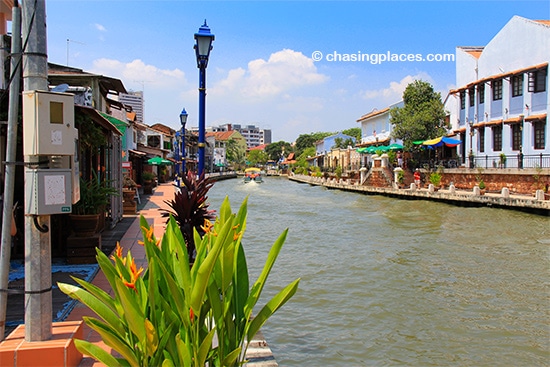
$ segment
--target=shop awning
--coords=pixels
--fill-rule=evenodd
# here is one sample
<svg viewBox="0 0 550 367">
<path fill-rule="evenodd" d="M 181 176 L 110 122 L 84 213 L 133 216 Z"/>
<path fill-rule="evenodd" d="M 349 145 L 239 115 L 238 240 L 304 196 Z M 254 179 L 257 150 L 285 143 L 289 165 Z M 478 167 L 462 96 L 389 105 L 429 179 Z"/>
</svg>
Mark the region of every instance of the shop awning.
<svg viewBox="0 0 550 367">
<path fill-rule="evenodd" d="M 109 115 L 102 112 L 98 112 L 112 124 L 120 131 L 122 135 L 124 135 L 126 131 L 127 127 L 127 123 L 114 117 Z"/>
</svg>

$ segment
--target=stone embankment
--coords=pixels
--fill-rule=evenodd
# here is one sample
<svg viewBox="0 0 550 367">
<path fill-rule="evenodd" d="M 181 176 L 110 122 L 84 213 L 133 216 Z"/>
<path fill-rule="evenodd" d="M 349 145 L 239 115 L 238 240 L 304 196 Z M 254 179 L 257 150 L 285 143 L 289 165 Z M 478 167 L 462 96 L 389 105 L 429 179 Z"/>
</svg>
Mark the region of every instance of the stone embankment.
<svg viewBox="0 0 550 367">
<path fill-rule="evenodd" d="M 290 175 L 289 179 L 293 181 L 314 185 L 323 186 L 329 189 L 336 189 L 366 194 L 387 196 L 402 199 L 415 200 L 427 200 L 443 202 L 459 206 L 484 206 L 509 209 L 523 211 L 541 215 L 550 216 L 550 201 L 547 195 L 540 189 L 534 196 L 510 194 L 508 188 L 503 188 L 501 192 L 497 193 L 484 193 L 477 187 L 470 191 L 460 190 L 455 189 L 452 185 L 445 189 L 436 190 L 431 184 L 428 188 L 418 188 L 412 183 L 410 187 L 402 189 L 398 188 L 378 187 L 367 186 L 345 180 L 329 179 L 304 175 Z"/>
</svg>

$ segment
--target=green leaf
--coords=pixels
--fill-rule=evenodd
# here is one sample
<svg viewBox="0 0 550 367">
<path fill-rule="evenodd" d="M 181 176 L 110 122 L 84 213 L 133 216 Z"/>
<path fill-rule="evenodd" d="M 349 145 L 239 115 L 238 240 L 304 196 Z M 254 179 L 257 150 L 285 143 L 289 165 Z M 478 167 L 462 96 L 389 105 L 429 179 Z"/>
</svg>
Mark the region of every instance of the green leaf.
<svg viewBox="0 0 550 367">
<path fill-rule="evenodd" d="M 207 357 L 209 352 L 212 345 L 212 341 L 215 333 L 215 329 L 212 329 L 203 340 L 199 348 L 198 359 L 198 365 L 200 366 L 204 366 Z"/>
<path fill-rule="evenodd" d="M 79 301 L 88 307 L 109 325 L 119 333 L 124 333 L 124 329 L 120 320 L 120 316 L 116 313 L 107 305 L 87 291 L 74 285 L 63 283 L 58 283 L 59 289 L 70 297 Z"/>
<path fill-rule="evenodd" d="M 225 237 L 230 228 L 231 223 L 225 225 L 221 233 L 219 233 L 214 245 L 210 252 L 208 254 L 203 262 L 199 264 L 195 264 L 193 268 L 198 265 L 199 265 L 192 291 L 189 303 L 191 307 L 196 314 L 200 314 L 200 307 L 203 302 L 207 286 L 215 264 L 223 247 L 223 243 L 221 239 Z M 211 235 L 207 234 L 203 237 L 203 242 L 208 240 Z"/>
<path fill-rule="evenodd" d="M 85 355 L 90 356 L 107 366 L 114 367 L 124 367 L 124 365 L 120 363 L 120 361 L 105 350 L 95 344 L 83 340 L 75 339 L 74 343 L 78 351 Z"/>
<path fill-rule="evenodd" d="M 288 285 L 268 302 L 260 311 L 254 318 L 251 323 L 247 334 L 248 340 L 252 340 L 254 336 L 267 320 L 295 294 L 297 290 L 300 279 L 297 279 Z"/>
<path fill-rule="evenodd" d="M 283 232 L 275 242 L 272 246 L 268 255 L 266 262 L 262 271 L 259 277 L 253 286 L 249 296 L 245 310 L 246 316 L 250 317 L 252 310 L 259 298 L 269 274 L 273 266 L 284 243 L 288 232 L 288 228 L 283 231 Z"/>
<path fill-rule="evenodd" d="M 139 367 L 140 363 L 136 355 L 135 351 L 130 347 L 126 341 L 122 339 L 125 335 L 118 335 L 110 328 L 96 319 L 87 317 L 84 317 L 86 324 L 100 335 L 105 344 L 109 346 L 121 354 L 124 359 L 133 367 Z"/>
<path fill-rule="evenodd" d="M 116 281 L 116 289 L 119 296 L 121 305 L 124 312 L 124 318 L 128 324 L 130 331 L 135 334 L 139 341 L 144 342 L 146 337 L 145 324 L 145 317 L 141 310 L 141 309 L 136 300 L 136 295 L 130 292 L 135 292 L 124 285 L 121 281 Z"/>
</svg>

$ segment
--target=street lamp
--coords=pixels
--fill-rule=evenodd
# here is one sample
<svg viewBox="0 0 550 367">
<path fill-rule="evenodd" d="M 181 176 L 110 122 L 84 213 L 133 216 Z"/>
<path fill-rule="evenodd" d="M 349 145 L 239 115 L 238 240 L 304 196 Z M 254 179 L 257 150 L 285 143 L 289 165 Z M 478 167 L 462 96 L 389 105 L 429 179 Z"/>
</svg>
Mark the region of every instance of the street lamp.
<svg viewBox="0 0 550 367">
<path fill-rule="evenodd" d="M 186 163 L 185 158 L 186 160 L 185 139 L 185 126 L 187 121 L 188 115 L 184 107 L 181 113 L 180 112 L 181 132 L 181 147 L 180 151 L 181 159 L 181 175 L 185 177 L 186 171 Z M 179 166 L 179 161 L 178 164 Z"/>
<path fill-rule="evenodd" d="M 215 37 L 210 31 L 205 19 L 204 24 L 199 29 L 198 33 L 195 33 L 194 38 L 196 41 L 194 48 L 196 53 L 197 65 L 200 71 L 199 76 L 199 126 L 198 149 L 199 153 L 198 172 L 199 177 L 204 173 L 205 153 L 205 108 L 206 86 L 206 70 L 210 52 L 212 48 L 212 43 Z"/>
<path fill-rule="evenodd" d="M 470 132 L 470 146 L 469 159 L 469 163 L 470 169 L 473 169 L 474 167 L 474 162 L 473 143 L 473 138 L 474 134 L 473 121 L 471 121 L 469 122 Z"/>
</svg>

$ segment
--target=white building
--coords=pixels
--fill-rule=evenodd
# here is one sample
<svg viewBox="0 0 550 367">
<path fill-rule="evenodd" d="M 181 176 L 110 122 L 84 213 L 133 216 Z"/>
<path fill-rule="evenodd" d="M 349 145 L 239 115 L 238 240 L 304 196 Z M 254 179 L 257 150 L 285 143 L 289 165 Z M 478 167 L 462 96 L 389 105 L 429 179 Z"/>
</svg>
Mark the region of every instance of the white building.
<svg viewBox="0 0 550 367">
<path fill-rule="evenodd" d="M 357 146 L 382 145 L 389 145 L 391 138 L 392 125 L 390 122 L 390 110 L 395 107 L 404 107 L 403 100 L 381 110 L 374 109 L 373 111 L 360 117 L 357 122 L 361 124 L 361 142 Z"/>
<path fill-rule="evenodd" d="M 136 113 L 136 120 L 143 123 L 144 113 L 144 100 L 142 91 L 137 91 L 135 92 L 131 91 L 126 94 L 119 94 L 119 101 L 124 104 L 132 107 L 132 111 Z"/>
<path fill-rule="evenodd" d="M 450 113 L 450 122 L 455 132 L 461 134 L 463 162 L 471 152 L 475 157 L 475 165 L 488 166 L 482 163 L 489 161 L 493 167 L 502 153 L 508 157 L 508 167 L 524 167 L 549 166 L 546 162 L 541 164 L 540 160 L 545 159 L 550 150 L 548 139 L 550 132 L 547 115 L 550 104 L 548 65 L 550 57 L 550 20 L 533 20 L 514 16 L 485 47 L 456 47 L 456 81 L 458 88 L 451 91 L 446 102 L 446 108 Z"/>
</svg>

